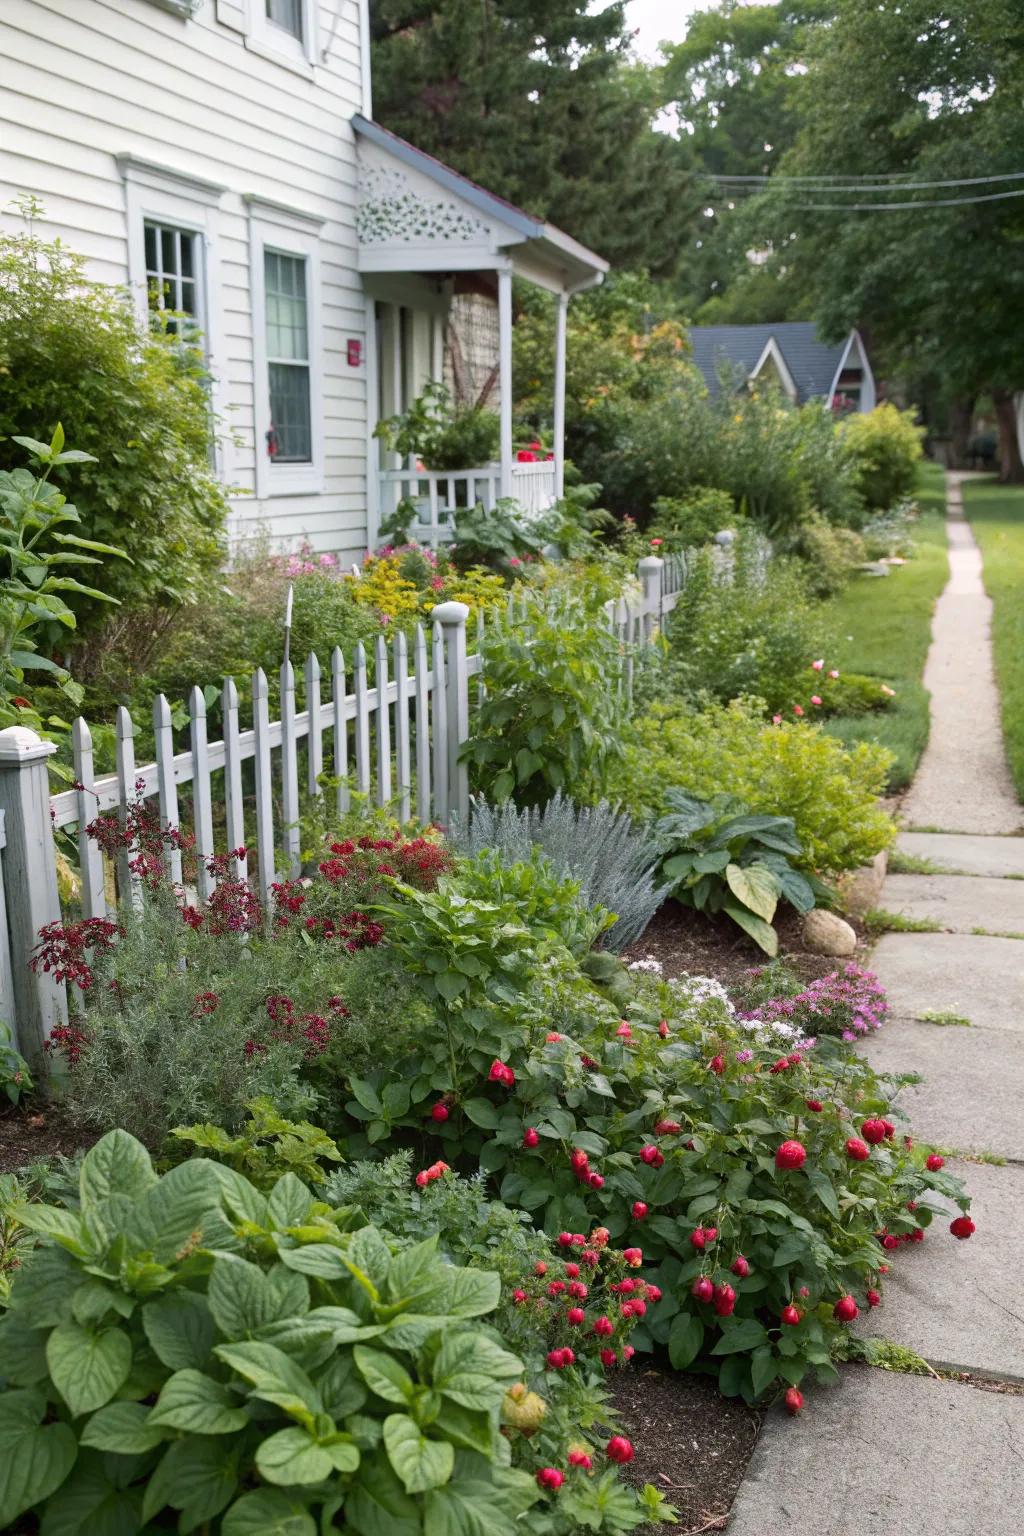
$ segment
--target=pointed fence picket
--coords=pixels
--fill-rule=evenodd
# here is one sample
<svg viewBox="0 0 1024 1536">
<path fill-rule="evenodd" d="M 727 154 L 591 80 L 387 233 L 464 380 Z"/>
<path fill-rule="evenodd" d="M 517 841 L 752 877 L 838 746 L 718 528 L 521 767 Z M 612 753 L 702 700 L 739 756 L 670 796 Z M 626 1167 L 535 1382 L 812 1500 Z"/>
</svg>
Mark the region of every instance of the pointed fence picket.
<svg viewBox="0 0 1024 1536">
<path fill-rule="evenodd" d="M 72 726 L 75 787 L 46 798 L 45 763 L 49 748 L 20 727 L 0 732 L 0 805 L 7 817 L 7 912 L 13 947 L 8 957 L 25 1041 L 38 1061 L 38 1037 L 67 1012 L 61 987 L 28 971 L 28 933 L 60 917 L 53 829 L 74 829 L 80 858 L 82 912 L 89 917 L 108 916 L 113 900 L 139 905 L 143 896 L 135 848 L 120 851 L 113 872 L 87 828 L 99 816 L 114 814 L 124 828 L 138 802 L 156 799 L 160 828 L 182 828 L 181 790 L 187 785 L 196 847 L 196 896 L 203 898 L 215 889 L 208 858 L 241 849 L 232 869 L 238 878 L 253 878 L 265 898 L 278 877 L 296 875 L 300 866 L 300 785 L 311 800 L 323 794 L 325 764 L 329 760 L 339 816 L 351 810 L 353 792 L 379 806 L 393 805 L 400 817 L 442 823 L 468 814 L 468 776 L 460 751 L 470 729 L 470 704 L 484 699 L 481 651 L 488 632 L 479 614 L 474 628 L 475 654 L 467 654 L 466 607 L 446 602 L 432 611 L 429 630 L 418 624 L 410 647 L 404 634 L 377 639 L 371 688 L 365 647 L 358 643 L 348 659 L 336 648 L 330 658 L 328 698 L 320 658 L 312 654 L 303 662 L 303 711 L 297 709 L 294 668 L 287 659 L 280 671 L 280 718 L 271 721 L 267 677 L 258 669 L 251 678 L 252 726 L 241 729 L 239 689 L 228 677 L 219 696 L 219 739 L 210 740 L 209 696 L 197 686 L 189 696 L 188 747 L 176 747 L 171 705 L 160 695 L 153 706 L 154 761 L 137 764 L 135 723 L 127 709 L 117 710 L 115 772 L 96 777 L 92 731 L 83 718 Z M 641 591 L 607 604 L 607 621 L 623 652 L 618 687 L 632 689 L 634 650 L 649 642 L 676 603 L 688 575 L 685 555 L 640 561 Z M 163 857 L 169 879 L 180 886 L 184 865 L 178 841 L 164 836 Z M 521 590 L 509 595 L 504 623 L 526 622 L 533 596 Z"/>
</svg>

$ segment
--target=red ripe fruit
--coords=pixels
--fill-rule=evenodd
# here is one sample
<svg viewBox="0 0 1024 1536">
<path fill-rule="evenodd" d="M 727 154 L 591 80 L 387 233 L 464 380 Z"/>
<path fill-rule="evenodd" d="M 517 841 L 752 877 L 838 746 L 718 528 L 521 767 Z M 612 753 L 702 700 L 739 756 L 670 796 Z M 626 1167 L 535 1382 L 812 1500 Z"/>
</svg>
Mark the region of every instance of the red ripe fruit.
<svg viewBox="0 0 1024 1536">
<path fill-rule="evenodd" d="M 649 1207 L 644 1201 L 635 1201 L 630 1209 L 634 1220 L 641 1221 L 645 1219 L 648 1214 Z"/>
<path fill-rule="evenodd" d="M 593 1332 L 597 1335 L 603 1337 L 610 1337 L 614 1332 L 614 1325 L 611 1319 L 604 1314 L 595 1320 L 593 1327 Z"/>
<path fill-rule="evenodd" d="M 792 1416 L 799 1414 L 804 1405 L 804 1401 L 802 1393 L 795 1387 L 791 1387 L 784 1393 L 784 1403 L 787 1413 Z"/>
<path fill-rule="evenodd" d="M 617 1361 L 617 1357 L 616 1353 L 613 1349 L 605 1348 L 600 1351 L 600 1359 L 603 1366 L 608 1367 L 615 1365 Z"/>
<path fill-rule="evenodd" d="M 886 1234 L 882 1239 L 882 1246 L 889 1251 L 895 1250 L 899 1245 L 899 1238 L 892 1234 Z"/>
<path fill-rule="evenodd" d="M 706 1276 L 700 1276 L 694 1282 L 690 1292 L 699 1302 L 708 1303 L 713 1299 L 714 1287 L 710 1278 Z"/>
<path fill-rule="evenodd" d="M 569 1284 L 568 1293 L 573 1299 L 580 1300 L 586 1299 L 588 1292 L 587 1286 L 578 1280 Z M 571 1266 L 573 1269 L 577 1266 Z"/>
<path fill-rule="evenodd" d="M 959 1239 L 968 1239 L 976 1231 L 976 1225 L 968 1216 L 963 1215 L 953 1220 L 950 1224 L 950 1232 Z"/>
<path fill-rule="evenodd" d="M 918 1243 L 924 1241 L 925 1237 L 924 1229 L 918 1227 L 910 1234 L 909 1239 L 912 1242 Z"/>
<path fill-rule="evenodd" d="M 578 1307 L 569 1308 L 566 1315 L 568 1323 L 573 1326 L 579 1326 L 585 1321 L 585 1313 L 583 1309 Z"/>
<path fill-rule="evenodd" d="M 578 1264 L 571 1262 L 567 1262 L 564 1267 L 566 1276 L 570 1279 L 577 1279 L 579 1275 L 580 1271 Z"/>
<path fill-rule="evenodd" d="M 550 1283 L 547 1289 L 549 1294 L 552 1298 L 556 1297 L 566 1290 L 566 1285 L 564 1281 L 557 1280 Z"/>
<path fill-rule="evenodd" d="M 623 1249 L 623 1258 L 626 1264 L 632 1268 L 639 1268 L 643 1261 L 643 1254 L 641 1249 L 634 1247 Z"/>
<path fill-rule="evenodd" d="M 894 1123 L 887 1119 L 883 1119 L 882 1121 L 887 1139 L 892 1139 L 895 1134 L 895 1127 Z"/>
<path fill-rule="evenodd" d="M 539 1133 L 534 1127 L 527 1127 L 523 1133 L 522 1142 L 524 1147 L 530 1149 L 535 1148 L 539 1143 Z"/>
<path fill-rule="evenodd" d="M 776 1168 L 783 1170 L 796 1170 L 802 1167 L 806 1159 L 806 1151 L 802 1144 L 795 1140 L 788 1140 L 780 1145 L 776 1152 L 775 1158 Z"/>
<path fill-rule="evenodd" d="M 604 1176 L 593 1171 L 588 1173 L 586 1182 L 588 1186 L 599 1190 L 603 1188 L 605 1181 Z"/>
<path fill-rule="evenodd" d="M 585 1470 L 591 1470 L 593 1465 L 592 1459 L 588 1453 L 582 1451 L 572 1450 L 568 1453 L 568 1461 L 570 1466 L 579 1467 Z"/>
<path fill-rule="evenodd" d="M 527 1293 L 519 1287 L 513 1291 L 513 1300 L 516 1305 L 520 1305 L 527 1300 Z"/>
<path fill-rule="evenodd" d="M 723 1317 L 732 1315 L 735 1305 L 735 1292 L 730 1284 L 717 1284 L 714 1289 L 714 1308 L 717 1314 Z"/>
<path fill-rule="evenodd" d="M 449 1117 L 449 1110 L 446 1104 L 442 1102 L 437 1102 L 432 1106 L 431 1113 L 432 1120 L 437 1123 L 444 1123 Z"/>
<path fill-rule="evenodd" d="M 649 1284 L 647 1287 L 647 1299 L 653 1304 L 659 1302 L 662 1298 L 663 1293 L 658 1285 Z"/>
<path fill-rule="evenodd" d="M 847 1157 L 856 1161 L 866 1161 L 870 1155 L 870 1148 L 866 1143 L 858 1138 L 850 1138 L 846 1141 L 845 1148 Z"/>
<path fill-rule="evenodd" d="M 721 1055 L 717 1055 L 709 1062 L 709 1069 L 716 1074 L 722 1074 L 725 1070 L 725 1058 Z"/>
<path fill-rule="evenodd" d="M 570 1156 L 570 1164 L 574 1171 L 579 1174 L 588 1167 L 589 1159 L 587 1154 L 583 1151 L 579 1149 L 574 1149 Z"/>
<path fill-rule="evenodd" d="M 692 1246 L 699 1251 L 703 1251 L 706 1245 L 707 1237 L 704 1228 L 698 1226 L 690 1235 L 689 1240 Z"/>
<path fill-rule="evenodd" d="M 928 1171 L 939 1171 L 944 1165 L 945 1160 L 941 1155 L 933 1153 L 927 1157 L 925 1165 Z"/>
<path fill-rule="evenodd" d="M 573 1235 L 566 1230 L 558 1234 L 557 1242 L 559 1247 L 568 1248 L 573 1245 Z"/>
<path fill-rule="evenodd" d="M 716 1240 L 718 1235 L 717 1228 L 713 1227 L 705 1228 L 705 1241 L 706 1245 L 712 1245 Z"/>
<path fill-rule="evenodd" d="M 609 1459 L 619 1464 L 625 1464 L 633 1460 L 634 1452 L 632 1444 L 626 1437 L 617 1435 L 611 1438 L 606 1447 L 606 1454 Z"/>
<path fill-rule="evenodd" d="M 869 1118 L 862 1123 L 861 1132 L 865 1141 L 871 1145 L 878 1145 L 885 1139 L 886 1133 L 885 1124 L 881 1119 Z"/>
<path fill-rule="evenodd" d="M 623 1294 L 632 1294 L 637 1288 L 637 1282 L 631 1277 L 627 1277 L 616 1285 L 608 1287 L 611 1291 Z"/>
<path fill-rule="evenodd" d="M 543 1489 L 557 1490 L 564 1484 L 564 1475 L 560 1470 L 550 1467 L 545 1467 L 538 1470 L 536 1474 L 536 1480 L 539 1486 Z"/>
<path fill-rule="evenodd" d="M 869 1308 L 874 1308 L 881 1304 L 882 1299 L 880 1294 L 877 1290 L 869 1289 L 866 1293 L 866 1298 Z"/>
<path fill-rule="evenodd" d="M 671 1135 L 678 1134 L 681 1129 L 681 1125 L 673 1120 L 667 1119 L 661 1119 L 654 1126 L 654 1133 L 658 1135 Z"/>
<path fill-rule="evenodd" d="M 664 1163 L 664 1157 L 659 1148 L 653 1144 L 647 1144 L 641 1148 L 639 1155 L 640 1160 L 648 1166 L 659 1167 Z"/>
<path fill-rule="evenodd" d="M 852 1322 L 858 1315 L 858 1308 L 854 1299 L 850 1294 L 839 1298 L 833 1309 L 833 1315 L 838 1322 Z"/>
<path fill-rule="evenodd" d="M 751 1271 L 749 1263 L 744 1256 L 738 1255 L 731 1266 L 731 1272 L 741 1278 L 747 1277 Z"/>
<path fill-rule="evenodd" d="M 784 1325 L 793 1327 L 798 1326 L 801 1320 L 801 1314 L 796 1306 L 792 1304 L 789 1304 L 782 1309 L 780 1316 L 781 1321 Z"/>
<path fill-rule="evenodd" d="M 823 1109 L 823 1102 L 817 1099 L 808 1099 L 804 1101 L 808 1110 L 815 1113 L 820 1113 Z"/>
</svg>

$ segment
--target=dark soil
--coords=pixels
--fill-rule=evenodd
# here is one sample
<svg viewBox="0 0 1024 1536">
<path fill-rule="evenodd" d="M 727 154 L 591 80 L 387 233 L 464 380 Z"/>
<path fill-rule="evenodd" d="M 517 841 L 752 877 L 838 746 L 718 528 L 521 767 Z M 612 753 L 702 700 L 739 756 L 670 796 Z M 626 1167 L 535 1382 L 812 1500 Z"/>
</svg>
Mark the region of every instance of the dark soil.
<svg viewBox="0 0 1024 1536">
<path fill-rule="evenodd" d="M 712 1378 L 663 1370 L 652 1364 L 640 1364 L 618 1376 L 613 1398 L 624 1428 L 635 1446 L 636 1457 L 626 1470 L 627 1479 L 638 1487 L 651 1482 L 679 1512 L 679 1525 L 669 1528 L 680 1536 L 723 1530 L 759 1432 L 761 1415 L 738 1399 L 722 1398 Z"/>
<path fill-rule="evenodd" d="M 666 977 L 675 977 L 685 973 L 715 977 L 730 989 L 740 981 L 747 970 L 765 962 L 765 956 L 749 937 L 727 916 L 708 917 L 671 899 L 660 908 L 641 939 L 622 957 L 627 960 L 652 957 L 662 962 Z M 779 956 L 807 982 L 831 972 L 846 962 L 817 954 L 804 948 L 801 935 L 801 917 L 791 907 L 783 906 L 777 916 L 775 926 L 780 938 Z"/>
<path fill-rule="evenodd" d="M 27 1108 L 0 1108 L 0 1173 L 16 1172 L 34 1163 L 51 1159 L 59 1155 L 69 1156 L 98 1138 L 70 1127 L 57 1108 L 43 1101 Z"/>
</svg>

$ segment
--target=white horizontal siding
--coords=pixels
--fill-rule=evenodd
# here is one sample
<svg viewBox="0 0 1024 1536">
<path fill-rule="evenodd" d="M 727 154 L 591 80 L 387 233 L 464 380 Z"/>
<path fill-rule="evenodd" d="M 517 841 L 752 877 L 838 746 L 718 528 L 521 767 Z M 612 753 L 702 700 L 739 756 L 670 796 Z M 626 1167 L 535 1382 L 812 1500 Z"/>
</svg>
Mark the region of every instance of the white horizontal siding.
<svg viewBox="0 0 1024 1536">
<path fill-rule="evenodd" d="M 244 534 L 264 525 L 279 546 L 309 538 L 318 550 L 360 550 L 366 538 L 366 366 L 348 366 L 347 342 L 358 337 L 366 358 L 365 313 L 355 254 L 356 152 L 349 118 L 362 107 L 359 0 L 319 0 L 319 59 L 313 78 L 245 45 L 242 4 L 210 1 L 192 21 L 184 21 L 145 0 L 1 0 L 0 22 L 0 229 L 21 227 L 8 205 L 18 193 L 35 193 L 46 207 L 36 230 L 45 237 L 57 235 L 86 258 L 90 276 L 116 285 L 128 281 L 128 238 L 125 189 L 116 156 L 132 155 L 224 187 L 217 218 L 219 281 L 215 299 L 218 335 L 214 365 L 225 440 L 222 471 L 233 496 L 231 527 Z M 256 460 L 264 445 L 254 441 L 254 347 L 247 194 L 278 201 L 320 219 L 321 284 L 316 314 L 323 362 L 322 394 L 323 494 L 255 500 Z"/>
</svg>

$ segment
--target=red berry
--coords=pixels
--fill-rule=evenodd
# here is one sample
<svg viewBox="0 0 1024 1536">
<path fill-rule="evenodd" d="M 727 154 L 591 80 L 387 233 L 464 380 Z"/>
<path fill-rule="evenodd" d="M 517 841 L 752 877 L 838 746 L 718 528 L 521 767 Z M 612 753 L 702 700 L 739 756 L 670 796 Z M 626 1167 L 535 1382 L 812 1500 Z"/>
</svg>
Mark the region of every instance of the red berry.
<svg viewBox="0 0 1024 1536">
<path fill-rule="evenodd" d="M 924 1229 L 917 1227 L 909 1236 L 909 1240 L 912 1242 L 919 1243 L 925 1240 L 925 1235 Z"/>
<path fill-rule="evenodd" d="M 789 1304 L 781 1310 L 781 1322 L 785 1325 L 794 1327 L 799 1325 L 801 1318 L 801 1314 L 797 1307 L 793 1304 Z"/>
<path fill-rule="evenodd" d="M 852 1322 L 858 1315 L 858 1307 L 852 1295 L 846 1295 L 838 1299 L 833 1309 L 833 1315 L 839 1322 Z"/>
<path fill-rule="evenodd" d="M 553 1298 L 565 1291 L 566 1286 L 564 1281 L 557 1280 L 550 1283 L 547 1288 L 548 1294 Z"/>
<path fill-rule="evenodd" d="M 868 1118 L 861 1124 L 861 1132 L 865 1141 L 871 1145 L 877 1145 L 885 1139 L 886 1133 L 884 1120 L 875 1118 Z"/>
<path fill-rule="evenodd" d="M 579 1149 L 574 1149 L 570 1156 L 570 1164 L 574 1171 L 579 1174 L 588 1167 L 589 1159 L 587 1154 L 583 1151 Z"/>
<path fill-rule="evenodd" d="M 516 1305 L 520 1305 L 527 1300 L 527 1292 L 520 1288 L 518 1288 L 513 1291 L 513 1300 Z"/>
<path fill-rule="evenodd" d="M 585 1470 L 591 1470 L 593 1465 L 592 1459 L 588 1453 L 582 1451 L 572 1450 L 568 1453 L 568 1461 L 570 1466 L 579 1467 Z"/>
<path fill-rule="evenodd" d="M 534 1267 L 534 1274 L 538 1276 L 543 1276 L 547 1271 L 547 1264 L 543 1261 L 538 1261 Z"/>
<path fill-rule="evenodd" d="M 976 1225 L 968 1216 L 963 1215 L 954 1219 L 950 1224 L 950 1232 L 959 1239 L 968 1239 L 976 1231 Z"/>
<path fill-rule="evenodd" d="M 885 1234 L 882 1239 L 882 1246 L 889 1251 L 895 1250 L 899 1245 L 899 1238 L 892 1234 Z"/>
<path fill-rule="evenodd" d="M 550 1467 L 545 1467 L 538 1470 L 536 1474 L 536 1480 L 539 1486 L 543 1489 L 557 1490 L 564 1484 L 564 1475 L 560 1470 Z"/>
<path fill-rule="evenodd" d="M 610 1460 L 620 1464 L 625 1464 L 633 1460 L 634 1450 L 630 1441 L 623 1436 L 616 1435 L 611 1438 L 606 1447 L 606 1454 Z"/>
<path fill-rule="evenodd" d="M 933 1153 L 927 1157 L 925 1166 L 930 1171 L 939 1171 L 944 1165 L 945 1160 L 941 1155 Z"/>
<path fill-rule="evenodd" d="M 415 1177 L 415 1182 L 418 1187 L 423 1188 L 431 1181 L 426 1170 L 421 1170 Z"/>
<path fill-rule="evenodd" d="M 866 1143 L 858 1138 L 850 1138 L 846 1141 L 845 1148 L 847 1157 L 856 1161 L 866 1161 L 870 1155 L 870 1149 Z"/>
<path fill-rule="evenodd" d="M 558 1234 L 557 1242 L 559 1247 L 566 1248 L 573 1246 L 573 1235 L 566 1230 Z"/>
<path fill-rule="evenodd" d="M 644 1201 L 635 1201 L 631 1208 L 631 1213 L 635 1221 L 641 1221 L 645 1219 L 648 1214 L 649 1207 Z"/>
<path fill-rule="evenodd" d="M 586 1285 L 578 1281 L 574 1281 L 568 1285 L 568 1293 L 573 1299 L 580 1300 L 586 1299 L 588 1293 L 588 1289 Z"/>
<path fill-rule="evenodd" d="M 446 1104 L 442 1102 L 437 1102 L 432 1106 L 431 1113 L 431 1117 L 434 1122 L 441 1123 L 445 1122 L 449 1117 L 449 1110 Z"/>
<path fill-rule="evenodd" d="M 641 1249 L 634 1247 L 623 1249 L 623 1258 L 626 1264 L 632 1268 L 639 1268 L 643 1261 L 643 1254 Z"/>
<path fill-rule="evenodd" d="M 807 1099 L 805 1102 L 807 1109 L 816 1113 L 821 1112 L 823 1108 L 823 1102 L 817 1099 Z"/>
<path fill-rule="evenodd" d="M 664 1163 L 664 1157 L 659 1148 L 653 1144 L 647 1144 L 640 1150 L 639 1157 L 642 1162 L 650 1166 L 659 1167 Z"/>
<path fill-rule="evenodd" d="M 732 1315 L 735 1305 L 735 1291 L 728 1283 L 714 1286 L 714 1308 L 717 1314 L 723 1317 Z"/>
<path fill-rule="evenodd" d="M 674 1135 L 679 1133 L 681 1129 L 681 1125 L 676 1121 L 668 1119 L 662 1119 L 655 1123 L 654 1128 L 654 1133 L 658 1135 Z"/>
<path fill-rule="evenodd" d="M 573 1326 L 579 1326 L 585 1321 L 585 1313 L 583 1309 L 578 1307 L 569 1308 L 566 1315 L 568 1323 Z"/>
<path fill-rule="evenodd" d="M 776 1167 L 782 1170 L 795 1170 L 801 1168 L 806 1160 L 806 1151 L 802 1144 L 795 1140 L 789 1140 L 782 1143 L 776 1151 L 775 1159 Z"/>
<path fill-rule="evenodd" d="M 572 1279 L 577 1279 L 580 1272 L 579 1265 L 573 1262 L 567 1262 L 564 1267 L 567 1278 Z"/>
<path fill-rule="evenodd" d="M 694 1282 L 690 1292 L 699 1302 L 708 1303 L 713 1299 L 714 1287 L 710 1278 L 706 1276 L 700 1276 Z"/>
<path fill-rule="evenodd" d="M 715 1242 L 718 1235 L 716 1227 L 707 1227 L 704 1232 L 705 1240 L 705 1244 L 709 1246 Z"/>
<path fill-rule="evenodd" d="M 773 1074 L 778 1074 L 787 1071 L 790 1065 L 788 1057 L 781 1057 L 774 1062 L 769 1071 Z"/>
<path fill-rule="evenodd" d="M 738 1255 L 731 1266 L 731 1272 L 741 1278 L 747 1277 L 751 1271 L 749 1263 L 743 1255 Z"/>
<path fill-rule="evenodd" d="M 630 1024 L 626 1021 L 621 1021 L 616 1031 L 616 1035 L 623 1038 L 632 1038 L 632 1032 Z"/>
<path fill-rule="evenodd" d="M 605 1348 L 600 1351 L 600 1359 L 602 1364 L 606 1367 L 610 1367 L 616 1364 L 617 1360 L 616 1352 L 612 1349 Z"/>
<path fill-rule="evenodd" d="M 539 1133 L 534 1127 L 527 1127 L 523 1133 L 522 1141 L 525 1148 L 535 1148 L 539 1143 Z"/>
<path fill-rule="evenodd" d="M 866 1293 L 866 1299 L 870 1308 L 874 1308 L 881 1304 L 882 1299 L 880 1294 L 877 1290 L 869 1289 Z"/>
<path fill-rule="evenodd" d="M 611 1319 L 604 1314 L 595 1320 L 593 1327 L 593 1332 L 597 1335 L 603 1337 L 610 1337 L 614 1332 L 614 1325 Z"/>
<path fill-rule="evenodd" d="M 586 1182 L 588 1186 L 599 1190 L 604 1187 L 605 1180 L 603 1176 L 593 1171 L 588 1173 Z"/>
<path fill-rule="evenodd" d="M 725 1070 L 725 1058 L 721 1055 L 716 1055 L 709 1063 L 710 1070 L 716 1074 L 722 1074 Z"/>
<path fill-rule="evenodd" d="M 707 1240 L 705 1230 L 701 1227 L 697 1227 L 690 1235 L 689 1240 L 692 1246 L 699 1251 L 703 1251 Z"/>
<path fill-rule="evenodd" d="M 804 1405 L 804 1401 L 802 1393 L 795 1387 L 791 1387 L 784 1393 L 784 1402 L 787 1413 L 795 1417 L 802 1409 Z"/>
<path fill-rule="evenodd" d="M 885 1128 L 886 1139 L 892 1139 L 895 1133 L 895 1127 L 894 1123 L 887 1119 L 883 1119 L 882 1123 Z"/>
<path fill-rule="evenodd" d="M 652 1284 L 648 1284 L 647 1289 L 647 1298 L 653 1304 L 659 1302 L 662 1298 L 663 1294 L 660 1287 Z"/>
</svg>

